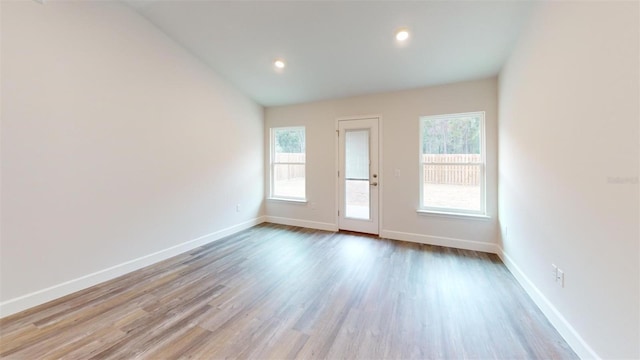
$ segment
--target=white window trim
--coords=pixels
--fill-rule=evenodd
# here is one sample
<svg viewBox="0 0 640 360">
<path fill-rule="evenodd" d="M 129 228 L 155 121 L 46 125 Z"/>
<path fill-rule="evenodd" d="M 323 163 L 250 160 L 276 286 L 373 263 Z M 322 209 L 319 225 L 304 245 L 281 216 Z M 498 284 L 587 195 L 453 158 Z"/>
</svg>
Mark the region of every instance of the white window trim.
<svg viewBox="0 0 640 360">
<path fill-rule="evenodd" d="M 446 211 L 439 211 L 425 210 L 419 209 L 415 211 L 420 215 L 439 217 L 444 218 L 472 220 L 479 220 L 484 221 L 489 220 L 492 218 L 487 215 L 467 213 L 459 213 Z"/>
<path fill-rule="evenodd" d="M 451 217 L 463 217 L 483 219 L 488 219 L 486 205 L 486 129 L 485 111 L 477 111 L 475 112 L 422 116 L 419 119 L 418 143 L 419 183 L 419 202 L 417 212 L 420 214 L 424 214 Z M 441 119 L 465 117 L 464 116 L 480 116 L 480 141 L 481 163 L 457 163 L 456 165 L 467 164 L 476 165 L 480 165 L 481 179 L 480 187 L 481 193 L 481 209 L 477 211 L 462 209 L 450 208 L 428 207 L 423 206 L 424 200 L 424 191 L 423 187 L 424 181 L 424 165 L 422 153 L 422 136 L 424 120 L 437 118 Z M 447 165 L 448 163 L 437 164 L 440 165 Z"/>
<path fill-rule="evenodd" d="M 276 130 L 298 130 L 303 129 L 306 143 L 306 130 L 305 126 L 286 126 L 284 127 L 274 127 L 270 128 L 270 162 L 269 185 L 269 195 L 266 199 L 270 200 L 295 203 L 307 203 L 307 197 L 306 199 L 307 189 L 306 164 L 306 145 L 305 148 L 305 163 L 279 162 L 275 163 L 275 134 Z M 293 164 L 297 165 L 304 164 L 305 180 L 305 185 L 304 189 L 305 195 L 304 197 L 292 197 L 277 195 L 279 196 L 273 195 L 274 191 L 274 169 L 276 164 L 279 165 L 289 165 Z"/>
<path fill-rule="evenodd" d="M 284 202 L 296 204 L 306 204 L 309 202 L 305 199 L 292 198 L 276 197 L 268 197 L 267 200 L 271 202 Z"/>
</svg>

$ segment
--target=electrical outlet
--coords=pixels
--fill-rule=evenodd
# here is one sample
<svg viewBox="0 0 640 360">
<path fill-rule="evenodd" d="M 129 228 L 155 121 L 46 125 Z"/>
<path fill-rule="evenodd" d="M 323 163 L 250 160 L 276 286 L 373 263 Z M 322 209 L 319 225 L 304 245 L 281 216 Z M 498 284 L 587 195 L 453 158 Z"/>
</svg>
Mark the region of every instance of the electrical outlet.
<svg viewBox="0 0 640 360">
<path fill-rule="evenodd" d="M 505 239 L 508 239 L 509 229 L 508 225 L 506 225 L 505 228 Z"/>
<path fill-rule="evenodd" d="M 242 205 L 238 204 L 236 206 L 236 212 L 240 212 L 241 208 L 241 206 Z"/>
<path fill-rule="evenodd" d="M 395 168 L 397 169 L 394 169 L 394 177 L 400 177 L 401 173 L 399 168 Z"/>
<path fill-rule="evenodd" d="M 555 264 L 551 264 L 552 268 L 552 275 L 555 282 L 559 281 L 558 280 L 558 268 Z"/>
<path fill-rule="evenodd" d="M 310 202 L 310 207 L 312 210 L 316 210 L 316 204 L 317 206 L 316 202 Z"/>
</svg>

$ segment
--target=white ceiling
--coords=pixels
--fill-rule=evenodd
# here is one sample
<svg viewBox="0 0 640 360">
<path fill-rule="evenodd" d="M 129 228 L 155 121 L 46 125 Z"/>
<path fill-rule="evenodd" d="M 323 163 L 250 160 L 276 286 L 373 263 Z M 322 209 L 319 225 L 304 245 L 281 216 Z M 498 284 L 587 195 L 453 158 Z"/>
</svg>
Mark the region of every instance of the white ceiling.
<svg viewBox="0 0 640 360">
<path fill-rule="evenodd" d="M 264 106 L 274 106 L 441 84 L 493 76 L 499 72 L 529 15 L 532 2 L 496 1 L 423 1 L 419 2 L 389 1 L 257 1 L 124 0 L 141 14 L 253 99 Z M 393 33 L 400 27 L 409 27 L 411 36 L 406 46 L 397 46 Z M 272 63 L 278 56 L 287 60 L 287 68 L 281 73 L 275 72 Z"/>
</svg>

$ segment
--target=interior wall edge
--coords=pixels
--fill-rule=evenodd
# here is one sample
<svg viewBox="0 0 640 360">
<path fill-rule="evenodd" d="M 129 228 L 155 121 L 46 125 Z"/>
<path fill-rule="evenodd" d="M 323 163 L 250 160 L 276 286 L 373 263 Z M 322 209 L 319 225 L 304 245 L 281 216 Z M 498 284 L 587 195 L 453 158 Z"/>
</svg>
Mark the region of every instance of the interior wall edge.
<svg viewBox="0 0 640 360">
<path fill-rule="evenodd" d="M 562 314 L 552 303 L 535 285 L 525 274 L 507 253 L 500 246 L 496 246 L 498 250 L 497 254 L 508 269 L 529 296 L 543 313 L 552 325 L 581 359 L 602 359 L 589 345 L 578 332 L 566 319 Z"/>
<path fill-rule="evenodd" d="M 219 230 L 147 255 L 95 272 L 46 288 L 29 293 L 0 303 L 0 319 L 73 293 L 96 285 L 115 278 L 186 252 L 265 222 L 265 216 L 260 216 Z"/>
</svg>

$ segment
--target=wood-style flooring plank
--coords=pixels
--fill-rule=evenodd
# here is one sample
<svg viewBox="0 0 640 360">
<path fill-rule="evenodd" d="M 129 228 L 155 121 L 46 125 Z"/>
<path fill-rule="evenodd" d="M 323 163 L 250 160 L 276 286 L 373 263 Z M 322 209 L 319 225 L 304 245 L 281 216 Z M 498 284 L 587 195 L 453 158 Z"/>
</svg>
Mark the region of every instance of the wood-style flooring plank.
<svg viewBox="0 0 640 360">
<path fill-rule="evenodd" d="M 334 233 L 273 224 L 263 224 L 137 271 L 0 320 L 0 359 L 216 359 L 220 358 L 265 359 L 329 359 L 344 358 L 377 359 L 541 358 L 572 359 L 578 358 L 527 295 L 495 254 L 394 241 L 348 232 Z"/>
</svg>

